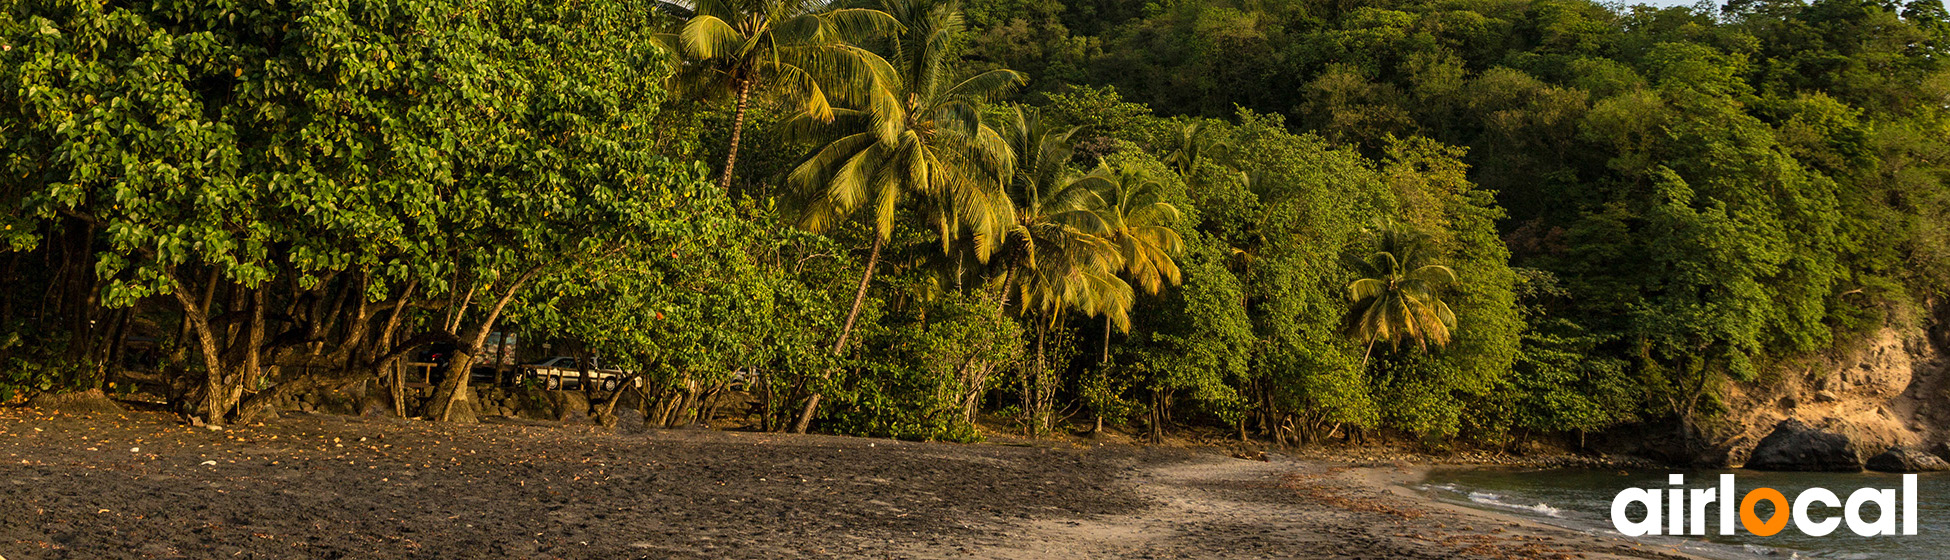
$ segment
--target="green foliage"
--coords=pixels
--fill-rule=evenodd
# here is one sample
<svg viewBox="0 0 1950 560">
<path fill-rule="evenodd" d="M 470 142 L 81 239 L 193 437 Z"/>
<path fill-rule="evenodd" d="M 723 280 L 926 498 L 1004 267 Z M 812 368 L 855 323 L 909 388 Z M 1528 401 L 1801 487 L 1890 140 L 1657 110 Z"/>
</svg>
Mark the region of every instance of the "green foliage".
<svg viewBox="0 0 1950 560">
<path fill-rule="evenodd" d="M 829 4 L 398 0 L 350 5 L 22 0 L 0 14 L 0 240 L 11 294 L 0 297 L 2 392 L 88 385 L 136 328 L 170 351 L 166 374 L 202 382 L 191 398 L 213 412 L 280 385 L 250 376 L 291 359 L 335 363 L 348 379 L 437 338 L 465 348 L 494 329 L 571 342 L 650 379 L 651 399 L 696 413 L 733 385 L 754 394 L 761 428 L 782 429 L 803 409 L 831 432 L 972 441 L 982 407 L 1008 407 L 1030 433 L 1049 433 L 1071 402 L 1116 424 L 1143 415 L 1155 437 L 1167 422 L 1221 420 L 1285 442 L 1383 428 L 1431 441 L 1605 429 L 1623 422 L 1677 421 L 1687 434 L 1721 408 L 1728 383 L 1763 381 L 1775 363 L 1839 348 L 1942 299 L 1950 276 L 1950 24 L 1938 3 L 1732 3 L 1720 9 L 1624 7 L 1574 0 L 1327 5 L 1284 2 L 869 0 Z M 722 157 L 743 171 L 712 187 L 700 159 Z M 1378 223 L 1417 233 L 1416 248 L 1375 238 Z"/>
<path fill-rule="evenodd" d="M 62 359 L 59 349 L 47 348 L 48 343 L 24 340 L 19 332 L 9 332 L 0 339 L 0 357 L 4 357 L 4 361 L 0 361 L 0 404 L 12 403 L 16 398 L 43 392 L 63 392 L 80 388 L 81 379 L 75 374 L 78 364 L 69 363 Z"/>
<path fill-rule="evenodd" d="M 831 395 L 834 404 L 828 408 L 822 424 L 837 433 L 919 440 L 972 441 L 979 440 L 971 412 L 995 380 L 994 371 L 1011 367 L 1023 357 L 1023 329 L 986 299 L 951 295 L 929 305 L 927 323 L 911 322 L 876 333 L 869 344 L 885 349 L 873 359 L 861 359 Z"/>
</svg>

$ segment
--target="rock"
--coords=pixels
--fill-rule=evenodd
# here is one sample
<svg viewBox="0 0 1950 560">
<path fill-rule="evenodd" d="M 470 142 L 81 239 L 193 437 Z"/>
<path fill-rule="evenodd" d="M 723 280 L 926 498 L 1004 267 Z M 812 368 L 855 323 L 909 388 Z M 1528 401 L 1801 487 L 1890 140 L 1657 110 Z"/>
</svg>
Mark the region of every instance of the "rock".
<svg viewBox="0 0 1950 560">
<path fill-rule="evenodd" d="M 1946 462 L 1950 462 L 1950 442 L 1941 442 L 1927 448 L 1929 452 L 1934 455 L 1945 460 Z"/>
<path fill-rule="evenodd" d="M 1783 408 L 1788 409 L 1792 409 L 1796 407 L 1798 403 L 1795 397 L 1790 395 L 1791 396 L 1786 396 L 1779 400 L 1779 405 Z"/>
<path fill-rule="evenodd" d="M 267 404 L 257 408 L 255 413 L 241 417 L 244 421 L 255 422 L 277 420 L 281 418 L 278 412 L 278 407 Z"/>
<path fill-rule="evenodd" d="M 587 422 L 591 420 L 588 415 L 589 403 L 585 394 L 579 391 L 559 391 L 550 391 L 550 398 L 553 402 L 558 412 L 554 419 L 564 422 Z"/>
<path fill-rule="evenodd" d="M 89 390 L 58 394 L 44 392 L 36 394 L 27 402 L 28 406 L 46 411 L 56 411 L 68 414 L 121 414 L 123 410 L 120 405 L 108 397 L 98 388 Z"/>
<path fill-rule="evenodd" d="M 320 395 L 315 405 L 315 409 L 322 413 L 346 416 L 358 415 L 361 411 L 357 402 L 345 394 L 334 392 Z"/>
<path fill-rule="evenodd" d="M 1833 402 L 1838 400 L 1836 395 L 1829 391 L 1824 390 L 1816 393 L 1812 399 L 1814 402 L 1821 403 Z"/>
<path fill-rule="evenodd" d="M 392 417 L 396 416 L 394 407 L 389 397 L 374 393 L 369 395 L 360 402 L 359 416 L 377 418 Z"/>
<path fill-rule="evenodd" d="M 1931 472 L 1950 470 L 1950 462 L 1919 449 L 1907 446 L 1895 446 L 1869 459 L 1865 466 L 1870 470 L 1895 473 Z"/>
<path fill-rule="evenodd" d="M 1783 471 L 1859 472 L 1863 469 L 1863 464 L 1855 443 L 1846 436 L 1812 427 L 1795 419 L 1787 419 L 1777 424 L 1772 432 L 1760 441 L 1753 449 L 1744 467 L 1756 470 Z"/>
</svg>

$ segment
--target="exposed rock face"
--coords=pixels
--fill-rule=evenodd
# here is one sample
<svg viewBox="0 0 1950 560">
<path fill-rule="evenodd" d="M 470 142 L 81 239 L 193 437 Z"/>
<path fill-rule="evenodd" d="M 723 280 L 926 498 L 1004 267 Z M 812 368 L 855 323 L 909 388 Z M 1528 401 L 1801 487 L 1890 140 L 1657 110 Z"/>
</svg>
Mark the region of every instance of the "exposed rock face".
<svg viewBox="0 0 1950 560">
<path fill-rule="evenodd" d="M 1931 301 L 1919 309 L 1891 309 L 1883 328 L 1824 352 L 1785 360 L 1761 380 L 1730 384 L 1725 392 L 1727 413 L 1705 436 L 1709 446 L 1728 448 L 1734 463 L 1783 420 L 1796 419 L 1852 441 L 1863 457 L 1897 445 L 1924 450 L 1927 443 L 1950 441 L 1950 408 L 1940 396 L 1950 392 L 1950 301 Z M 1950 463 L 1950 452 L 1941 458 Z"/>
<path fill-rule="evenodd" d="M 1777 424 L 1772 432 L 1756 445 L 1744 467 L 1755 470 L 1855 472 L 1863 471 L 1863 463 L 1855 443 L 1848 436 L 1815 428 L 1794 419 L 1788 419 Z"/>
<path fill-rule="evenodd" d="M 1868 460 L 1865 466 L 1870 470 L 1897 473 L 1928 472 L 1950 470 L 1950 463 L 1936 456 L 1908 446 L 1896 446 Z"/>
</svg>

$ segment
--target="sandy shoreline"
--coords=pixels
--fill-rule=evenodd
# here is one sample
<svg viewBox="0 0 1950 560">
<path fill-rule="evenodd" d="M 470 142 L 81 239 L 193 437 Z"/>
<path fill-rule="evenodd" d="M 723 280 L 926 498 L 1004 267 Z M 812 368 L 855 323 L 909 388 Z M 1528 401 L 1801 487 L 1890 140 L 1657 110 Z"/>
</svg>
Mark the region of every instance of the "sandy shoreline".
<svg viewBox="0 0 1950 560">
<path fill-rule="evenodd" d="M 1435 501 L 1408 488 L 1428 472 L 1428 466 L 1365 467 L 1271 453 L 1264 461 L 1233 458 L 1216 450 L 1043 442 L 965 445 L 697 430 L 659 430 L 623 435 L 593 426 L 443 425 L 411 421 L 304 415 L 216 432 L 177 424 L 167 414 L 141 413 L 85 417 L 0 408 L 0 556 L 10 560 L 82 558 L 990 558 L 1012 559 L 1165 558 L 1590 558 L 1692 558 L 1684 554 Z"/>
</svg>

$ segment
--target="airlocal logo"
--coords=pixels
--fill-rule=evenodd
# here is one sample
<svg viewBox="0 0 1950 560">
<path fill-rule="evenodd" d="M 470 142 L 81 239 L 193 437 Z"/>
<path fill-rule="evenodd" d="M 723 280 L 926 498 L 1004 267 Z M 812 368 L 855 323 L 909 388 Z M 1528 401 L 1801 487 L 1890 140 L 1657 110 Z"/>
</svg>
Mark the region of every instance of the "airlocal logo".
<svg viewBox="0 0 1950 560">
<path fill-rule="evenodd" d="M 1717 507 L 1719 535 L 1734 535 L 1736 512 L 1741 526 L 1754 535 L 1771 536 L 1781 532 L 1792 521 L 1798 530 L 1810 536 L 1824 536 L 1833 532 L 1845 521 L 1851 531 L 1860 536 L 1897 535 L 1897 495 L 1895 490 L 1864 488 L 1851 493 L 1845 503 L 1832 491 L 1822 488 L 1810 488 L 1799 493 L 1791 503 L 1781 491 L 1763 487 L 1747 492 L 1735 505 L 1736 488 L 1734 475 L 1722 474 L 1718 488 L 1687 489 L 1683 488 L 1656 489 L 1630 488 L 1618 493 L 1612 502 L 1611 519 L 1617 531 L 1627 536 L 1662 535 L 1695 535 L 1706 535 L 1708 505 Z M 1917 475 L 1903 475 L 1900 519 L 1903 535 L 1916 535 L 1918 514 Z M 1843 516 L 1830 515 L 1818 520 L 1808 509 L 1816 504 L 1828 507 L 1844 507 Z M 1628 517 L 1628 506 L 1641 503 L 1645 510 L 1645 518 L 1636 522 Z M 1761 520 L 1755 506 L 1768 501 L 1772 506 L 1772 513 L 1767 520 Z M 1876 518 L 1872 521 L 1863 519 L 1863 505 L 1876 505 Z M 1669 477 L 1670 486 L 1684 485 L 1684 475 L 1674 474 Z"/>
</svg>

